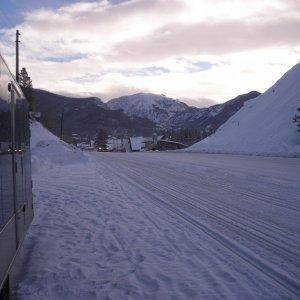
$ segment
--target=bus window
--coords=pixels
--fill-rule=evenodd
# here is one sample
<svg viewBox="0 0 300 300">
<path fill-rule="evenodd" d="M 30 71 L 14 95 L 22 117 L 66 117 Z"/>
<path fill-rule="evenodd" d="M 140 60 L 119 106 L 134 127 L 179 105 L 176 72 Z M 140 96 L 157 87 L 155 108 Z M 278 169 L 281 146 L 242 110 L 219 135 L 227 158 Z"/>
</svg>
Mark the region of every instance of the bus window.
<svg viewBox="0 0 300 300">
<path fill-rule="evenodd" d="M 26 200 L 25 195 L 25 139 L 24 135 L 25 117 L 24 103 L 25 101 L 17 96 L 17 93 L 14 93 L 15 97 L 15 147 L 16 151 L 15 152 L 15 159 L 17 166 L 17 171 L 15 175 L 16 177 L 16 190 L 17 210 L 23 205 Z"/>
<path fill-rule="evenodd" d="M 11 139 L 11 111 L 10 94 L 7 89 L 7 84 L 9 81 L 9 75 L 6 70 L 4 66 L 2 61 L 0 59 L 0 128 L 0 231 L 14 213 L 13 188 L 12 160 L 11 149 L 12 142 Z"/>
</svg>

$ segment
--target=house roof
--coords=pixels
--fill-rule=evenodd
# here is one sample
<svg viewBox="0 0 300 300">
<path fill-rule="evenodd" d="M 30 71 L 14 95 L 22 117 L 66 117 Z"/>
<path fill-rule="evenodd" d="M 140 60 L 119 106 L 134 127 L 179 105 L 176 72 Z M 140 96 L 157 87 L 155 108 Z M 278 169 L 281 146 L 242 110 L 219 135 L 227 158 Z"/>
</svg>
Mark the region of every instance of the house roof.
<svg viewBox="0 0 300 300">
<path fill-rule="evenodd" d="M 133 151 L 137 151 L 141 150 L 142 147 L 143 137 L 130 137 L 130 143 L 132 152 Z"/>
</svg>

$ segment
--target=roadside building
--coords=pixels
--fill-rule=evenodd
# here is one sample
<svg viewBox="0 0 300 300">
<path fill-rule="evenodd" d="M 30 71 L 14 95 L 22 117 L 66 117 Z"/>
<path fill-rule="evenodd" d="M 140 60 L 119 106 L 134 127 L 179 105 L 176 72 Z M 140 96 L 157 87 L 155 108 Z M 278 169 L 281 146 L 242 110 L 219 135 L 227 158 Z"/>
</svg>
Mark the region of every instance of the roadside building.
<svg viewBox="0 0 300 300">
<path fill-rule="evenodd" d="M 88 142 L 81 142 L 77 144 L 76 143 L 76 147 L 81 148 L 79 149 L 87 151 L 91 151 L 95 150 L 95 147 L 94 142 L 95 141 L 91 140 Z"/>
<path fill-rule="evenodd" d="M 108 151 L 119 152 L 129 152 L 131 151 L 130 147 L 130 143 L 128 138 L 122 138 L 110 137 L 108 140 L 107 145 L 107 149 Z"/>
<path fill-rule="evenodd" d="M 142 150 L 143 142 L 143 137 L 130 137 L 130 148 L 132 152 L 137 152 Z"/>
<path fill-rule="evenodd" d="M 158 141 L 157 142 L 157 150 L 161 151 L 172 150 L 176 150 L 183 149 L 188 147 L 188 145 L 178 142 L 166 140 L 160 140 Z"/>
<path fill-rule="evenodd" d="M 153 149 L 153 138 L 151 137 L 143 137 L 142 146 L 142 150 L 147 151 L 149 151 Z"/>
</svg>

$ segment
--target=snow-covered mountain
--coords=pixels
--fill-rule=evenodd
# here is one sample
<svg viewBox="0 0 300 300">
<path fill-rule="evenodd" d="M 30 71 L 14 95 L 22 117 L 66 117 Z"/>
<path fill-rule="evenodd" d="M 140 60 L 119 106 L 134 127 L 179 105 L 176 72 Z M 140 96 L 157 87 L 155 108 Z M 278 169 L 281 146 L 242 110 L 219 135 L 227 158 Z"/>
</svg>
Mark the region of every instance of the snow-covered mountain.
<svg viewBox="0 0 300 300">
<path fill-rule="evenodd" d="M 167 120 L 173 116 L 178 112 L 183 111 L 188 108 L 188 105 L 175 99 L 169 98 L 163 95 L 159 95 L 148 93 L 140 93 L 131 95 L 127 96 L 124 96 L 110 100 L 107 104 L 109 108 L 115 110 L 122 109 L 127 115 L 132 116 L 136 116 L 149 119 L 157 123 L 163 123 Z"/>
<path fill-rule="evenodd" d="M 77 134 L 83 137 L 90 136 L 95 136 L 100 128 L 106 129 L 109 134 L 122 134 L 125 132 L 131 135 L 150 135 L 155 132 L 156 124 L 146 118 L 130 117 L 121 111 L 112 110 L 108 109 L 107 105 L 98 98 L 93 97 L 87 98 L 80 98 L 68 97 L 42 90 L 34 89 L 35 107 L 36 111 L 41 112 L 42 116 L 40 121 L 46 128 L 56 135 L 60 135 L 60 125 L 62 113 L 64 113 L 63 126 L 64 135 L 66 142 L 71 139 L 72 134 Z"/>
<path fill-rule="evenodd" d="M 245 101 L 256 97 L 260 94 L 254 90 L 252 92 L 239 96 L 222 104 L 213 105 L 207 108 L 199 108 L 188 105 L 175 99 L 169 98 L 162 95 L 150 94 L 141 93 L 122 97 L 110 100 L 107 104 L 110 109 L 117 110 L 121 109 L 125 113 L 130 116 L 133 116 L 147 118 L 158 124 L 162 129 L 169 130 L 183 128 L 193 128 L 202 129 L 208 126 L 213 128 L 217 128 L 243 106 Z"/>
<path fill-rule="evenodd" d="M 174 129 L 181 128 L 192 128 L 196 129 L 205 128 L 208 126 L 214 129 L 216 129 L 225 122 L 233 115 L 243 106 L 245 102 L 249 100 L 257 97 L 260 93 L 256 91 L 252 91 L 246 94 L 240 95 L 224 103 L 215 105 L 205 108 L 188 107 L 188 108 L 175 114 L 167 120 L 166 119 L 165 127 Z"/>
<path fill-rule="evenodd" d="M 187 151 L 225 153 L 253 154 L 264 155 L 293 156 L 300 156 L 300 135 L 296 128 L 293 118 L 300 103 L 300 64 L 297 64 L 290 70 L 270 88 L 264 93 L 258 97 L 249 101 L 235 114 L 212 135 L 187 149 Z"/>
</svg>

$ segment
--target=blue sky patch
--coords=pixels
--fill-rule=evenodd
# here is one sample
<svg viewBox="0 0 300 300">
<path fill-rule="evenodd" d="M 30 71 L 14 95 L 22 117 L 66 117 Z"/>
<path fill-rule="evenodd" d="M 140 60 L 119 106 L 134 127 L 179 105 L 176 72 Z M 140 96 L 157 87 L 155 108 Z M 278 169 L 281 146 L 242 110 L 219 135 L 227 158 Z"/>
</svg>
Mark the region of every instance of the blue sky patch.
<svg viewBox="0 0 300 300">
<path fill-rule="evenodd" d="M 194 62 L 190 63 L 188 67 L 186 69 L 188 73 L 193 73 L 205 71 L 211 69 L 214 65 L 214 64 L 208 61 L 197 61 L 199 62 Z"/>
<path fill-rule="evenodd" d="M 165 73 L 170 73 L 170 70 L 166 68 L 162 67 L 157 67 L 153 66 L 153 67 L 142 68 L 142 69 L 131 71 L 125 72 L 126 74 L 124 75 L 129 76 L 152 76 L 161 75 Z M 125 73 L 123 72 L 122 72 L 123 74 Z"/>
<path fill-rule="evenodd" d="M 85 58 L 87 58 L 87 55 L 85 54 L 77 54 L 79 55 L 65 56 L 61 56 L 47 57 L 43 59 L 43 61 L 60 62 L 69 62 Z"/>
<path fill-rule="evenodd" d="M 57 9 L 61 7 L 69 4 L 73 4 L 83 2 L 91 2 L 89 3 L 98 2 L 100 1 L 98 0 L 40 0 L 0 0 L 0 28 L 11 28 L 24 21 L 24 13 L 32 11 L 32 10 L 44 8 Z M 116 5 L 123 2 L 127 2 L 129 0 L 110 0 L 109 2 L 114 5 Z"/>
</svg>

